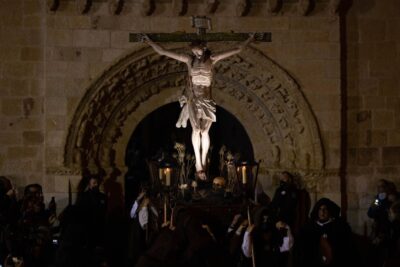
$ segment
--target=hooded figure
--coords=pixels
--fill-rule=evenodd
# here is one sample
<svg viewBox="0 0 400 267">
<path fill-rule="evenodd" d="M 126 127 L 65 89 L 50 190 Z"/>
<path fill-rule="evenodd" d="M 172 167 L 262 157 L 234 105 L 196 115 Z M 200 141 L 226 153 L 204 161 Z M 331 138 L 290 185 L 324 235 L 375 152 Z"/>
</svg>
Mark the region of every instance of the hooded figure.
<svg viewBox="0 0 400 267">
<path fill-rule="evenodd" d="M 385 267 L 391 267 L 400 266 L 400 201 L 395 201 L 391 206 L 389 212 L 389 219 L 391 223 L 390 228 L 390 233 L 387 251 L 387 257 L 384 264 Z"/>
<path fill-rule="evenodd" d="M 315 205 L 311 213 L 309 222 L 300 230 L 297 241 L 295 245 L 296 259 L 295 261 L 298 266 L 318 267 L 327 266 L 331 267 L 342 266 L 350 266 L 351 264 L 354 253 L 351 252 L 351 230 L 349 225 L 340 218 L 340 207 L 330 199 L 322 198 Z"/>
</svg>

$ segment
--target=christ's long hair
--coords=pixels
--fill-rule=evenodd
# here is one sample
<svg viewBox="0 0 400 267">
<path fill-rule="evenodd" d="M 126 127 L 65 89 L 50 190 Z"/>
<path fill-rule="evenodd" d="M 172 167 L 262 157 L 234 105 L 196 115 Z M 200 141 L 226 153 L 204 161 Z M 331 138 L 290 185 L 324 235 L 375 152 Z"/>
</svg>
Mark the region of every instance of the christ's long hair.
<svg viewBox="0 0 400 267">
<path fill-rule="evenodd" d="M 203 61 L 211 57 L 211 51 L 208 49 L 207 44 L 206 42 L 197 40 L 199 41 L 193 41 L 190 45 L 190 47 L 191 49 L 195 48 L 199 48 L 203 50 L 203 56 L 201 58 Z"/>
</svg>

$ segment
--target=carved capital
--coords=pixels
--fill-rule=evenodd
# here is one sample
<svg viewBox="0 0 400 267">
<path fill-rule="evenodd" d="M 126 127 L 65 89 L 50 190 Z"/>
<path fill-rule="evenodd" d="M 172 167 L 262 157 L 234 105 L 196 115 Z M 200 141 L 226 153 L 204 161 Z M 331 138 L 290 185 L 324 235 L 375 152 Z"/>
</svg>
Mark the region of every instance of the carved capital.
<svg viewBox="0 0 400 267">
<path fill-rule="evenodd" d="M 311 10 L 312 8 L 312 1 L 310 0 L 299 0 L 298 4 L 297 5 L 297 14 L 303 16 L 307 15 Z"/>
<path fill-rule="evenodd" d="M 76 1 L 76 5 L 77 11 L 79 14 L 87 14 L 90 10 L 91 9 L 93 0 L 74 0 Z"/>
<path fill-rule="evenodd" d="M 155 5 L 154 0 L 141 0 L 140 4 L 140 12 L 142 16 L 149 16 L 153 13 L 155 9 Z"/>
<path fill-rule="evenodd" d="M 108 4 L 109 8 L 110 14 L 115 15 L 119 15 L 122 11 L 124 6 L 125 0 L 109 0 Z"/>
<path fill-rule="evenodd" d="M 282 0 L 267 0 L 267 12 L 270 13 L 275 13 L 279 11 L 279 10 L 282 6 Z"/>
<path fill-rule="evenodd" d="M 47 6 L 50 11 L 54 12 L 58 10 L 60 4 L 60 0 L 47 0 Z"/>
<path fill-rule="evenodd" d="M 217 0 L 204 0 L 204 10 L 206 14 L 211 14 L 215 12 L 216 11 L 219 4 L 219 1 Z"/>
<path fill-rule="evenodd" d="M 187 10 L 188 4 L 187 0 L 172 0 L 172 13 L 173 15 L 182 16 L 186 14 Z"/>
<path fill-rule="evenodd" d="M 250 1 L 248 0 L 237 0 L 236 3 L 236 7 L 235 12 L 236 10 L 236 16 L 243 17 L 241 16 L 246 16 L 250 10 Z"/>
<path fill-rule="evenodd" d="M 327 13 L 332 16 L 336 15 L 337 14 L 338 14 L 341 3 L 341 0 L 330 0 L 327 7 Z"/>
</svg>

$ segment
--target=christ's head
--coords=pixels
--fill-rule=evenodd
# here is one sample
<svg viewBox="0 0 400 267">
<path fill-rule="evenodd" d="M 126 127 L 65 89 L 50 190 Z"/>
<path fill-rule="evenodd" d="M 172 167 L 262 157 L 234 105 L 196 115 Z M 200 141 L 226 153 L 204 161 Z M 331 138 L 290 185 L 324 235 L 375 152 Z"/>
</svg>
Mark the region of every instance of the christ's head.
<svg viewBox="0 0 400 267">
<path fill-rule="evenodd" d="M 193 54 L 199 59 L 203 57 L 206 53 L 208 50 L 205 42 L 197 41 L 191 43 L 191 49 Z"/>
</svg>

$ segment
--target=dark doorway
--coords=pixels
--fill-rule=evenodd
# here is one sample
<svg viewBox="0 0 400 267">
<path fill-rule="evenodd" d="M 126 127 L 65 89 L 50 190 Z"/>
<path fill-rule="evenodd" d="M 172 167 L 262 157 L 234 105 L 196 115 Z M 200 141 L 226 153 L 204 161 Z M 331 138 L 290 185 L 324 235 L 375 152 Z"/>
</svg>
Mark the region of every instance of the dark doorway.
<svg viewBox="0 0 400 267">
<path fill-rule="evenodd" d="M 175 125 L 181 110 L 178 103 L 173 103 L 162 106 L 145 117 L 139 124 L 134 131 L 131 137 L 126 150 L 125 163 L 128 168 L 125 180 L 126 199 L 126 203 L 129 207 L 138 193 L 140 183 L 149 179 L 150 175 L 145 159 L 156 159 L 163 152 L 169 156 L 176 152 L 174 149 L 175 142 L 184 143 L 188 152 L 193 154 L 193 149 L 191 143 L 191 128 L 189 123 L 188 128 L 176 128 Z M 218 167 L 219 165 L 219 151 L 223 144 L 233 153 L 240 153 L 240 159 L 254 161 L 253 147 L 245 129 L 236 117 L 221 107 L 217 106 L 217 122 L 212 125 L 210 132 L 211 146 L 211 163 L 209 169 L 210 177 L 214 177 L 219 175 Z"/>
</svg>

